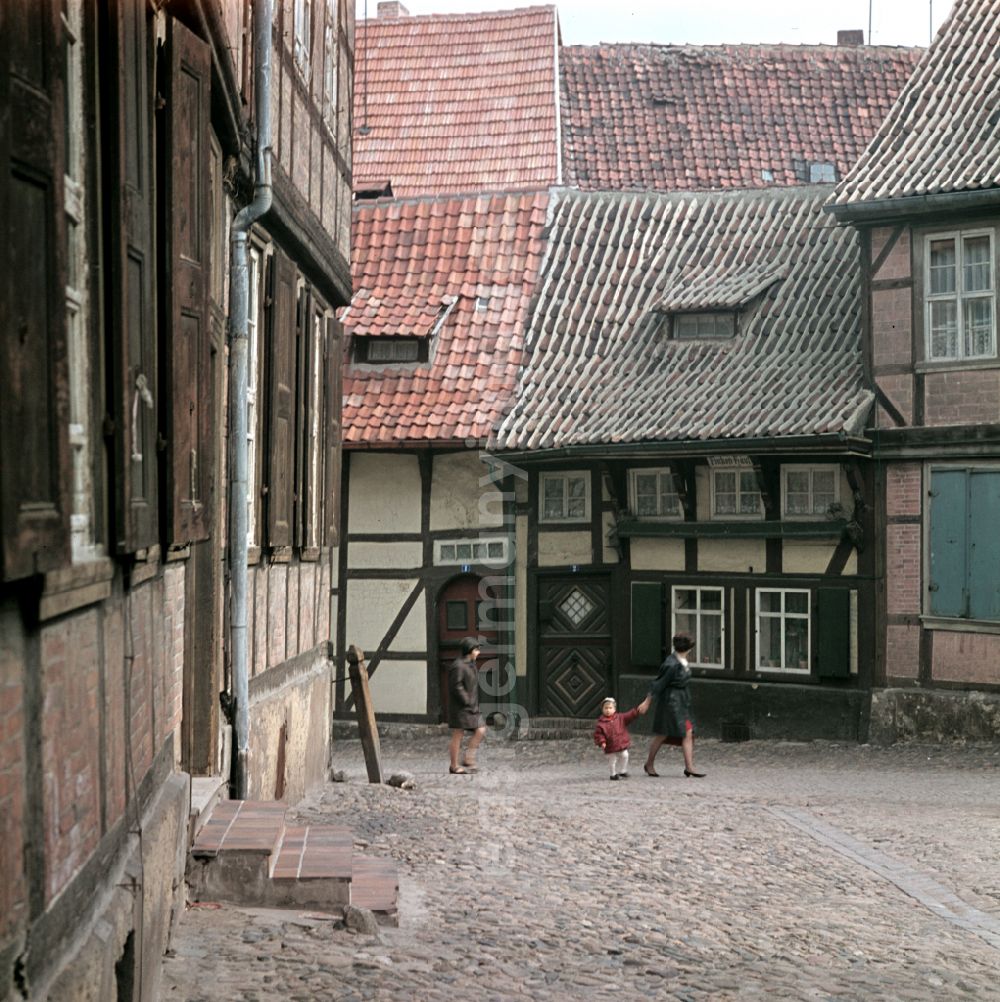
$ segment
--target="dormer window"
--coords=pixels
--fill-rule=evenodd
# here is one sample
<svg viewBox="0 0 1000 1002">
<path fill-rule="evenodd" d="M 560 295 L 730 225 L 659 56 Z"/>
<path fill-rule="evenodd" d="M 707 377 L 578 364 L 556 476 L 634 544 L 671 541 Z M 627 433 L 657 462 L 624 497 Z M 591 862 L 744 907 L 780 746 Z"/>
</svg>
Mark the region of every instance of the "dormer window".
<svg viewBox="0 0 1000 1002">
<path fill-rule="evenodd" d="M 428 342 L 423 338 L 384 336 L 373 337 L 357 336 L 354 340 L 354 361 L 358 363 L 381 364 L 415 363 L 427 361 Z"/>
<path fill-rule="evenodd" d="M 694 312 L 675 314 L 672 318 L 671 332 L 674 339 L 681 340 L 726 339 L 734 337 L 736 330 L 736 314 L 729 312 Z"/>
<path fill-rule="evenodd" d="M 835 164 L 828 162 L 810 162 L 808 167 L 809 171 L 809 182 L 816 184 L 833 184 L 837 180 Z"/>
</svg>

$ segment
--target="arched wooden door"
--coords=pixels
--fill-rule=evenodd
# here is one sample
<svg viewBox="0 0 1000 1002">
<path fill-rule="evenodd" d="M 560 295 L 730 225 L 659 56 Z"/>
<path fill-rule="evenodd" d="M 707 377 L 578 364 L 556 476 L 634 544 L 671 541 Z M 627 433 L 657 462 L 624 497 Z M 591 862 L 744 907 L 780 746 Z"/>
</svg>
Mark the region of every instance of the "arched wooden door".
<svg viewBox="0 0 1000 1002">
<path fill-rule="evenodd" d="M 446 722 L 448 710 L 448 667 L 460 654 L 461 640 L 467 636 L 479 637 L 482 647 L 478 663 L 480 667 L 494 661 L 497 632 L 494 625 L 479 614 L 482 598 L 480 591 L 480 578 L 472 573 L 451 580 L 442 590 L 437 600 L 437 647 L 438 653 L 441 720 Z M 481 689 L 484 683 L 496 690 L 490 675 L 497 669 L 492 669 L 480 675 Z M 481 703 L 495 702 L 497 697 L 481 693 Z"/>
</svg>

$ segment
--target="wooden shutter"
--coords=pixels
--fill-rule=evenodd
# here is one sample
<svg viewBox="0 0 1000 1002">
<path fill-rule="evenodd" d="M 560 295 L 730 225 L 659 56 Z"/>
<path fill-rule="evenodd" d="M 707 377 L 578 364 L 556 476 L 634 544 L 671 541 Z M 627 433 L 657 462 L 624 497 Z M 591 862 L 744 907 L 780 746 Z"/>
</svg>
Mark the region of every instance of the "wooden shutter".
<svg viewBox="0 0 1000 1002">
<path fill-rule="evenodd" d="M 817 590 L 816 663 L 817 674 L 822 677 L 848 677 L 850 673 L 850 592 L 845 589 L 822 589 Z"/>
<path fill-rule="evenodd" d="M 102 60 L 102 86 L 107 86 L 110 101 L 105 130 L 109 152 L 105 192 L 108 217 L 109 318 L 111 330 L 111 397 L 113 409 L 115 485 L 115 539 L 118 552 L 132 552 L 157 542 L 157 345 L 154 304 L 154 211 L 152 155 L 151 17 L 144 0 L 118 0 L 108 5 L 109 32 L 107 60 Z"/>
<path fill-rule="evenodd" d="M 0 195 L 0 231 L 5 259 L 0 277 L 0 315 L 3 328 L 0 361 L 0 579 L 13 580 L 62 565 L 69 557 L 69 487 L 71 480 L 68 431 L 68 381 L 65 316 L 65 224 L 63 198 L 64 153 L 63 90 L 59 4 L 50 0 L 5 0 L 0 11 Z"/>
<path fill-rule="evenodd" d="M 969 615 L 974 620 L 1000 620 L 1000 534 L 997 529 L 1000 524 L 1000 472 L 989 470 L 971 470 L 969 476 L 968 564 L 969 568 Z"/>
<path fill-rule="evenodd" d="M 337 546 L 339 541 L 339 521 L 341 493 L 342 421 L 342 372 L 343 328 L 339 320 L 330 317 L 327 324 L 325 371 L 325 411 L 323 425 L 325 456 L 324 527 L 323 545 L 328 546 Z"/>
<path fill-rule="evenodd" d="M 164 131 L 166 144 L 161 195 L 166 244 L 165 305 L 164 313 L 167 367 L 164 398 L 166 451 L 167 529 L 170 544 L 179 545 L 207 538 L 210 527 L 210 430 L 207 417 L 212 413 L 213 390 L 208 295 L 211 272 L 210 123 L 211 49 L 172 17 L 168 23 L 168 58 Z"/>
<path fill-rule="evenodd" d="M 268 421 L 267 512 L 268 544 L 271 548 L 292 546 L 294 455 L 294 408 L 296 320 L 296 276 L 294 264 L 277 248 L 272 259 L 272 303 L 268 336 Z"/>
<path fill-rule="evenodd" d="M 664 656 L 665 616 L 661 583 L 653 582 L 633 582 L 631 590 L 631 663 L 636 666 L 659 666 Z"/>
<path fill-rule="evenodd" d="M 295 361 L 296 383 L 294 433 L 295 454 L 293 500 L 293 512 L 294 524 L 293 545 L 299 549 L 309 544 L 306 523 L 308 516 L 308 477 L 310 453 L 309 449 L 311 378 L 311 361 L 313 338 L 312 326 L 313 320 L 311 291 L 305 286 L 298 291 L 296 316 Z"/>
<path fill-rule="evenodd" d="M 966 586 L 968 578 L 967 558 L 968 490 L 966 469 L 934 470 L 932 477 L 930 527 L 930 611 L 934 616 L 959 617 L 968 615 L 968 597 Z"/>
</svg>

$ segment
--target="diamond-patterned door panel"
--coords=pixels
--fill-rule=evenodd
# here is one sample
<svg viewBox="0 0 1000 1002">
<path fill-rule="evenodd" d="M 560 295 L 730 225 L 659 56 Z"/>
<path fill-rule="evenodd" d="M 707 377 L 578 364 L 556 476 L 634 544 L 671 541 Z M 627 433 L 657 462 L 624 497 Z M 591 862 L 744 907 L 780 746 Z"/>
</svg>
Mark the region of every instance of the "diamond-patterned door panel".
<svg viewBox="0 0 1000 1002">
<path fill-rule="evenodd" d="M 542 667 L 542 716 L 581 717 L 596 716 L 609 684 L 609 647 L 601 646 L 544 647 L 542 652 L 544 660 Z"/>
<path fill-rule="evenodd" d="M 574 579 L 568 581 L 555 579 L 541 582 L 539 590 L 539 614 L 541 632 L 546 636 L 567 634 L 580 635 L 603 635 L 608 632 L 610 620 L 610 599 L 608 581 L 601 579 L 596 580 Z"/>
</svg>

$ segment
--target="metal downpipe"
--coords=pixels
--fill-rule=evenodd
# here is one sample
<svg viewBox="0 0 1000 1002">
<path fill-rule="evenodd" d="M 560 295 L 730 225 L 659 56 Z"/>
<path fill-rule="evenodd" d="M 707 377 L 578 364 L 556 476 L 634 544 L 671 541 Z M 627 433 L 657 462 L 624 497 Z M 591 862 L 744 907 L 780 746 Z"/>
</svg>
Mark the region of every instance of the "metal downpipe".
<svg viewBox="0 0 1000 1002">
<path fill-rule="evenodd" d="M 229 346 L 229 478 L 228 565 L 230 584 L 230 629 L 231 693 L 234 705 L 234 730 L 233 795 L 235 799 L 247 799 L 249 774 L 248 647 L 248 473 L 247 406 L 249 276 L 247 239 L 251 225 L 270 210 L 272 199 L 270 162 L 271 148 L 270 98 L 271 94 L 271 40 L 273 15 L 272 0 L 254 0 L 253 10 L 255 107 L 257 151 L 254 196 L 252 202 L 237 213 L 231 228 Z"/>
</svg>

